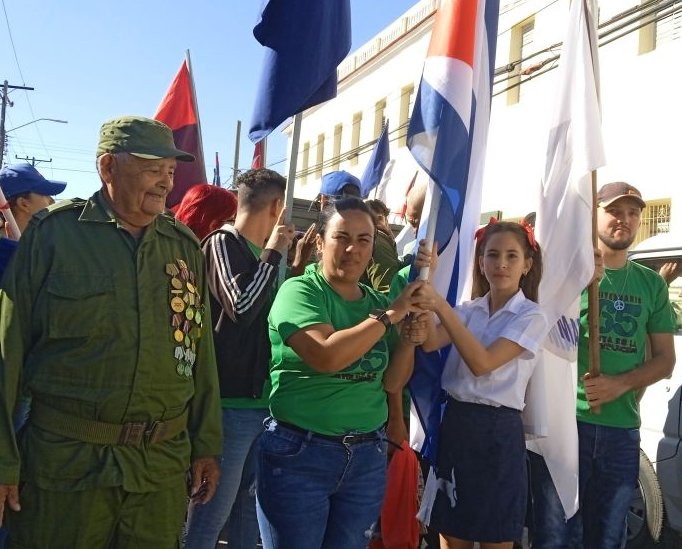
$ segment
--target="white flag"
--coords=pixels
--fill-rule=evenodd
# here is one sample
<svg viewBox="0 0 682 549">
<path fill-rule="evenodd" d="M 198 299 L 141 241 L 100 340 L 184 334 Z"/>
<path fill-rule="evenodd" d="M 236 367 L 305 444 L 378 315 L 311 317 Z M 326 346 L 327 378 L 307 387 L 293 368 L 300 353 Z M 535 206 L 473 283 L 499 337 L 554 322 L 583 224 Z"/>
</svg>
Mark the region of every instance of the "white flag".
<svg viewBox="0 0 682 549">
<path fill-rule="evenodd" d="M 543 276 L 539 291 L 540 303 L 553 327 L 546 341 L 539 367 L 544 375 L 545 397 L 552 405 L 547 407 L 547 437 L 527 442 L 529 449 L 543 455 L 562 503 L 567 519 L 578 510 L 578 441 L 575 416 L 577 372 L 576 368 L 578 333 L 579 297 L 593 275 L 594 265 L 591 229 L 592 207 L 591 172 L 605 163 L 601 129 L 596 22 L 593 16 L 597 13 L 596 2 L 592 0 L 574 0 L 570 8 L 569 23 L 559 62 L 557 104 L 550 126 L 545 171 L 543 175 L 536 227 L 538 240 L 543 248 Z M 535 390 L 531 398 L 538 398 L 540 392 Z"/>
</svg>

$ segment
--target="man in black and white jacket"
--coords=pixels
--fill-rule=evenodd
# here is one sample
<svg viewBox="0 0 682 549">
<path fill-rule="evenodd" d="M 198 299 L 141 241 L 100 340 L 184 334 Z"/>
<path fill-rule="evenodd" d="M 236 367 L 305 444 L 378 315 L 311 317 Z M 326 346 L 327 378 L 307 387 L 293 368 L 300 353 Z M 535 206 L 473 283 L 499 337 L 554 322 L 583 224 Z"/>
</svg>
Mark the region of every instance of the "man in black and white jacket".
<svg viewBox="0 0 682 549">
<path fill-rule="evenodd" d="M 291 244 L 295 226 L 284 223 L 285 178 L 272 170 L 258 169 L 245 172 L 237 178 L 238 210 L 234 226 L 226 225 L 206 238 L 202 245 L 207 264 L 216 354 L 223 412 L 224 446 L 221 467 L 221 480 L 213 500 L 205 505 L 190 505 L 185 548 L 212 548 L 216 546 L 220 532 L 230 516 L 241 484 L 251 482 L 255 464 L 251 449 L 263 428 L 263 421 L 268 414 L 270 345 L 268 335 L 267 318 L 273 299 L 280 260 Z M 228 534 L 236 546 L 255 547 L 258 533 L 254 498 L 241 511 L 238 532 L 232 526 Z"/>
</svg>

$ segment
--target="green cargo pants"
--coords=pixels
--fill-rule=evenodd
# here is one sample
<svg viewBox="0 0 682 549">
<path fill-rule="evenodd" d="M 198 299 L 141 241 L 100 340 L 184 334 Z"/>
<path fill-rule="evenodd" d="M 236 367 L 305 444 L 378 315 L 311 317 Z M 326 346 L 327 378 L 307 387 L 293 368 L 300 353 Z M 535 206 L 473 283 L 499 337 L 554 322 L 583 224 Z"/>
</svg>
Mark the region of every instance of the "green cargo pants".
<svg viewBox="0 0 682 549">
<path fill-rule="evenodd" d="M 179 549 L 187 502 L 187 490 L 184 477 L 170 487 L 159 492 L 137 493 L 125 492 L 121 487 L 96 489 L 74 492 L 61 492 L 44 490 L 31 483 L 24 484 L 20 494 L 21 512 L 9 512 L 8 522 L 9 530 L 7 549 Z"/>
</svg>

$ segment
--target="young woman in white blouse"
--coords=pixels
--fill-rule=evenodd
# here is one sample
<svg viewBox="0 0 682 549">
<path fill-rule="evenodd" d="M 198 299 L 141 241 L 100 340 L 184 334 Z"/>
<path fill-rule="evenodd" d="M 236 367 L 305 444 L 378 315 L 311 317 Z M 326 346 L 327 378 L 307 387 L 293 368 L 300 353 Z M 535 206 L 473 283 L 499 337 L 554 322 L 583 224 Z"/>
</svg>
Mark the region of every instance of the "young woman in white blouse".
<svg viewBox="0 0 682 549">
<path fill-rule="evenodd" d="M 542 272 L 542 254 L 529 225 L 507 222 L 492 221 L 477 232 L 476 259 L 472 299 L 455 310 L 429 286 L 421 291 L 435 302 L 434 311 L 440 323 L 432 328 L 428 341 L 422 346 L 428 352 L 452 345 L 442 376 L 442 386 L 448 396 L 441 424 L 436 473 L 438 487 L 430 516 L 430 526 L 441 533 L 442 546 L 451 549 L 470 548 L 476 540 L 485 548 L 510 548 L 522 535 L 527 500 L 527 479 L 524 436 L 520 413 L 524 406 L 525 391 L 534 366 L 534 356 L 545 334 L 547 322 L 537 303 L 538 288 Z"/>
</svg>

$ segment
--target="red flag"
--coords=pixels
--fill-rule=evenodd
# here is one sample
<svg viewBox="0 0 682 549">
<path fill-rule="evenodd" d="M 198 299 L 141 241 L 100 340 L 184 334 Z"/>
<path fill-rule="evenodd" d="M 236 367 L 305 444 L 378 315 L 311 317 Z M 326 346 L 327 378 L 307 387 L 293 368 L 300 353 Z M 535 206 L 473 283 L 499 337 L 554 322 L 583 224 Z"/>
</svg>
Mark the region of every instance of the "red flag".
<svg viewBox="0 0 682 549">
<path fill-rule="evenodd" d="M 205 168 L 201 146 L 200 130 L 193 85 L 186 60 L 181 67 L 156 112 L 154 118 L 168 125 L 172 130 L 176 147 L 192 154 L 197 158 L 194 162 L 178 162 L 174 179 L 174 188 L 167 198 L 166 205 L 171 208 L 179 203 L 189 188 L 196 184 L 206 182 Z"/>
<path fill-rule="evenodd" d="M 267 138 L 265 138 L 255 144 L 254 152 L 253 156 L 252 165 L 252 169 L 259 169 L 265 167 L 265 163 L 266 143 Z"/>
</svg>

